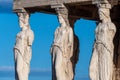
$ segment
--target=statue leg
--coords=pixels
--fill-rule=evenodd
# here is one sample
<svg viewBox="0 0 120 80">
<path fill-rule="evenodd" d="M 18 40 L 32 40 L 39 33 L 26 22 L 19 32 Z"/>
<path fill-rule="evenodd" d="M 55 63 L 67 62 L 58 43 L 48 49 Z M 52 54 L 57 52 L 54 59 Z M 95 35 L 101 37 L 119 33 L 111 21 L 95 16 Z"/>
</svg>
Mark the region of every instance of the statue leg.
<svg viewBox="0 0 120 80">
<path fill-rule="evenodd" d="M 91 60 L 89 69 L 90 73 L 90 79 L 93 80 L 99 80 L 98 65 L 98 54 L 96 48 L 94 48 L 93 54 Z"/>
<path fill-rule="evenodd" d="M 15 80 L 19 80 L 17 72 L 17 50 L 14 50 L 14 55 L 15 67 Z"/>
<path fill-rule="evenodd" d="M 68 75 L 69 75 L 67 79 L 68 80 L 74 80 L 74 75 L 72 62 L 70 60 L 67 65 L 68 65 L 67 70 L 68 68 Z"/>
<path fill-rule="evenodd" d="M 24 79 L 24 80 L 28 80 L 30 70 L 30 66 L 31 56 L 32 53 L 30 52 L 32 52 L 30 48 L 28 47 L 26 52 L 24 53 L 28 55 L 25 56 L 24 54 L 24 60 L 23 67 Z"/>
<path fill-rule="evenodd" d="M 25 61 L 23 65 L 25 65 L 23 67 L 24 79 L 24 80 L 28 80 L 29 70 L 29 64 L 26 64 Z"/>
<path fill-rule="evenodd" d="M 103 53 L 100 58 L 101 59 L 100 62 L 100 80 L 112 80 L 113 74 L 113 57 L 110 52 L 105 49 L 107 48 L 102 48 L 102 53 Z"/>
<path fill-rule="evenodd" d="M 55 66 L 56 56 L 55 49 L 52 50 L 54 50 L 52 54 L 52 80 L 57 80 L 56 77 Z"/>
<path fill-rule="evenodd" d="M 64 71 L 65 72 L 63 69 L 64 63 L 63 65 L 62 56 L 63 58 L 61 50 L 57 47 L 54 47 L 54 52 L 53 50 L 54 57 L 53 55 L 54 59 L 53 57 L 54 61 L 54 65 L 56 78 L 55 80 L 66 80 L 65 77 Z"/>
<path fill-rule="evenodd" d="M 23 59 L 20 52 L 17 50 L 15 50 L 15 65 L 16 69 L 15 67 L 16 70 L 15 70 L 17 74 L 14 74 L 18 76 L 18 79 L 15 80 L 24 80 L 23 65 Z"/>
</svg>

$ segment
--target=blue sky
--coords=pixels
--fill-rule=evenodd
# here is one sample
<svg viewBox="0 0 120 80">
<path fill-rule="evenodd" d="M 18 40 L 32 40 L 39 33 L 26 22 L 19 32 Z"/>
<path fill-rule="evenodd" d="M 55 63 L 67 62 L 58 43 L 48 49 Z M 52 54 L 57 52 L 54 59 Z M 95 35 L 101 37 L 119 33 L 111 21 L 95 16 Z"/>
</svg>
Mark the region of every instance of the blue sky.
<svg viewBox="0 0 120 80">
<path fill-rule="evenodd" d="M 56 15 L 52 15 L 41 13 L 35 13 L 31 15 L 30 20 L 31 29 L 34 31 L 35 39 L 32 48 L 32 52 L 31 69 L 31 73 L 30 75 L 34 76 L 46 75 L 46 76 L 51 74 L 51 60 L 50 49 L 53 39 L 54 32 L 57 27 L 59 24 Z M 20 28 L 18 24 L 18 18 L 16 14 L 12 13 L 12 1 L 10 0 L 0 0 L 0 78 L 3 73 L 7 76 L 9 76 L 9 71 L 13 72 L 14 68 L 14 62 L 13 49 L 15 41 L 16 35 L 20 30 Z M 86 20 L 84 19 L 79 19 L 75 24 L 75 32 L 78 36 L 80 41 L 80 50 L 79 61 L 76 67 L 76 73 L 75 80 L 84 79 L 88 77 L 88 70 L 90 59 L 92 53 L 92 49 L 94 40 L 95 37 L 94 32 L 96 26 L 95 21 Z M 14 74 L 10 76 L 10 77 L 14 75 Z M 44 79 L 40 79 L 38 80 L 42 80 Z M 7 78 L 6 80 L 8 80 Z"/>
</svg>

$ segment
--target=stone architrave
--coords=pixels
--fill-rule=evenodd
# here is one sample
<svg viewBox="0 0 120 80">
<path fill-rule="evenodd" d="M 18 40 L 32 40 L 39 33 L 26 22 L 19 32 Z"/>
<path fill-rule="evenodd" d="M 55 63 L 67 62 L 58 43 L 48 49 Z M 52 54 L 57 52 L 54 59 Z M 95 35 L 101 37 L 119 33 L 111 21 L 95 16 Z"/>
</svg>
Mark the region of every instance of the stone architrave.
<svg viewBox="0 0 120 80">
<path fill-rule="evenodd" d="M 116 28 L 114 24 L 111 22 L 110 15 L 110 8 L 111 8 L 110 4 L 102 4 L 98 7 L 99 9 L 99 15 L 101 21 L 103 21 L 99 23 L 96 29 L 96 39 L 94 45 L 93 52 L 90 64 L 90 79 L 93 80 L 113 80 L 114 65 L 113 62 L 114 49 L 113 40 L 116 32 Z"/>
<path fill-rule="evenodd" d="M 107 0 L 92 0 L 92 3 L 95 4 L 105 3 L 109 3 L 109 1 Z M 112 1 L 113 0 L 111 0 L 111 1 Z"/>
<path fill-rule="evenodd" d="M 118 4 L 118 0 L 92 0 L 92 3 L 95 4 L 111 4 L 112 6 Z"/>
<path fill-rule="evenodd" d="M 52 80 L 73 80 L 73 69 L 71 60 L 70 60 L 73 55 L 73 41 L 74 43 L 73 31 L 69 24 L 68 17 L 68 12 L 66 8 L 65 7 L 61 9 L 59 9 L 57 10 L 58 14 L 58 18 L 60 23 L 60 27 L 57 28 L 54 35 L 54 41 L 52 45 L 51 51 L 52 59 Z"/>
<path fill-rule="evenodd" d="M 30 29 L 29 22 L 29 14 L 27 13 L 18 13 L 19 20 L 19 24 L 21 29 L 21 31 L 17 34 L 16 41 L 14 48 L 15 65 L 15 80 L 28 80 L 28 77 L 30 69 L 30 62 L 32 53 L 32 49 L 31 48 L 34 38 L 34 34 L 32 30 Z"/>
</svg>

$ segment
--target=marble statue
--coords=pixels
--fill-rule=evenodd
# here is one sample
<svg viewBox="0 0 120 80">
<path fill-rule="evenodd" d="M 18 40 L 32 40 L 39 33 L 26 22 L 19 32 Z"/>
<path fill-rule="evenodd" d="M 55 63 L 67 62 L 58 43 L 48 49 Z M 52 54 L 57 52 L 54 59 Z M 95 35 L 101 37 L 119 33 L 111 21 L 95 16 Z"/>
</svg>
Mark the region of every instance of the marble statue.
<svg viewBox="0 0 120 80">
<path fill-rule="evenodd" d="M 53 42 L 51 50 L 52 58 L 52 80 L 73 80 L 73 73 L 72 64 L 71 60 L 70 60 L 73 55 L 73 31 L 71 27 L 69 25 L 68 16 L 66 11 L 66 14 L 65 14 L 60 11 L 60 13 L 58 10 L 58 18 L 60 23 L 60 27 L 57 28 L 55 32 L 54 38 L 54 42 Z"/>
<path fill-rule="evenodd" d="M 113 40 L 116 32 L 116 28 L 114 24 L 111 22 L 110 15 L 110 5 L 106 7 L 107 6 L 103 4 L 103 5 L 100 6 L 98 11 L 99 13 L 100 20 L 103 22 L 99 23 L 96 29 L 96 38 L 94 46 L 93 53 L 90 64 L 90 79 L 93 80 L 114 80 L 112 79 L 113 77 L 113 59 L 114 49 Z"/>
<path fill-rule="evenodd" d="M 29 22 L 29 14 L 27 13 L 18 13 L 19 19 L 19 23 L 21 30 L 17 35 L 16 40 L 16 42 L 14 48 L 15 65 L 15 80 L 28 80 L 28 75 L 30 70 L 29 66 L 30 68 L 30 63 L 32 52 L 31 48 L 34 38 L 34 34 L 32 30 L 30 29 Z"/>
</svg>

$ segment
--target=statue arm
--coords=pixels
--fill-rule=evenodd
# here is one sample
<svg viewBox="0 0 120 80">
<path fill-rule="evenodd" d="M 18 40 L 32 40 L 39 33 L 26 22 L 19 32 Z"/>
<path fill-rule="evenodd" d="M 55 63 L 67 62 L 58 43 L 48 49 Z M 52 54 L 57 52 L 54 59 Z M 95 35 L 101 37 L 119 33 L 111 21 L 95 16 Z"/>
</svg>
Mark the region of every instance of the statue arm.
<svg viewBox="0 0 120 80">
<path fill-rule="evenodd" d="M 55 31 L 54 36 L 54 40 L 53 45 L 57 37 L 58 31 L 59 26 Z M 53 46 L 51 46 L 50 51 L 51 54 L 53 51 Z"/>
<path fill-rule="evenodd" d="M 68 46 L 70 49 L 69 48 L 70 52 L 70 57 L 74 56 L 73 55 L 73 41 L 74 43 L 73 36 L 73 30 L 71 29 L 70 29 L 69 34 L 68 38 L 69 36 L 69 41 Z"/>
<path fill-rule="evenodd" d="M 31 29 L 29 33 L 28 31 L 28 46 L 31 46 L 33 42 L 34 38 L 34 34 L 32 30 Z"/>
<path fill-rule="evenodd" d="M 79 41 L 77 37 L 77 49 L 75 54 L 76 54 L 75 58 L 76 56 L 76 64 L 78 62 L 79 58 L 79 51 L 80 53 L 79 46 Z M 74 42 L 75 42 L 75 41 L 74 40 Z"/>
<path fill-rule="evenodd" d="M 55 32 L 54 35 L 54 43 L 57 38 L 58 31 L 59 27 L 58 27 Z"/>
<path fill-rule="evenodd" d="M 109 30 L 113 31 L 111 32 L 116 32 L 116 28 L 114 24 L 115 23 L 109 23 L 108 26 L 109 26 Z"/>
</svg>

